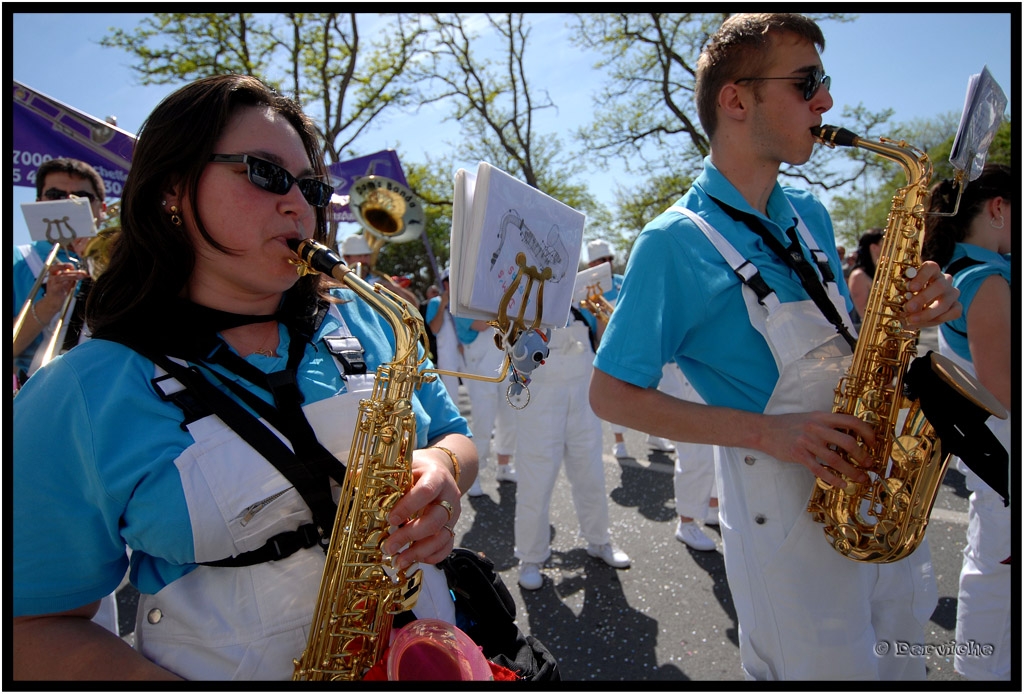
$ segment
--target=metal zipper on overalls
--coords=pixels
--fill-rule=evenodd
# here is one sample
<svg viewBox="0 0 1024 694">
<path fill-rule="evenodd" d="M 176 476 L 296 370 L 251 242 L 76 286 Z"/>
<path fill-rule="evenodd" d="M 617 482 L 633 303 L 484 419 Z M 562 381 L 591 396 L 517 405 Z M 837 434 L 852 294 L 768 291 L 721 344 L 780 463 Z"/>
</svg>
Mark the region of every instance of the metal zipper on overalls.
<svg viewBox="0 0 1024 694">
<path fill-rule="evenodd" d="M 289 490 L 284 490 L 253 504 L 248 507 L 243 514 L 235 518 L 240 518 L 240 525 L 244 527 L 248 524 L 257 513 L 263 509 L 265 505 L 276 499 L 288 491 Z"/>
</svg>

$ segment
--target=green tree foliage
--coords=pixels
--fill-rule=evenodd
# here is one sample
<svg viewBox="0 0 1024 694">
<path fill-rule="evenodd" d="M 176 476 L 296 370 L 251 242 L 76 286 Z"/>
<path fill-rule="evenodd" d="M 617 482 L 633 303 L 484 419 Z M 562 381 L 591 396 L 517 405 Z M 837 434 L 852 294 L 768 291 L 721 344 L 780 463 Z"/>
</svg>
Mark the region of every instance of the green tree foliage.
<svg viewBox="0 0 1024 694">
<path fill-rule="evenodd" d="M 615 229 L 611 233 L 625 246 L 642 228 L 636 213 L 661 211 L 678 198 L 676 184 L 693 179 L 702 170 L 702 160 L 710 152 L 710 144 L 698 120 L 694 98 L 697 61 L 705 42 L 731 13 L 595 13 L 574 15 L 572 40 L 576 45 L 597 51 L 603 56 L 595 66 L 604 70 L 608 77 L 594 98 L 594 121 L 575 132 L 581 156 L 601 167 L 616 166 L 633 173 L 642 181 L 631 189 L 618 190 Z M 819 150 L 808 164 L 798 167 L 784 167 L 781 174 L 795 185 L 826 190 L 845 185 L 865 173 L 864 165 L 840 174 L 831 165 L 842 154 Z M 862 109 L 849 112 L 850 129 L 883 123 L 892 113 L 871 114 Z M 853 18 L 842 14 L 808 15 L 820 20 L 849 21 Z M 664 197 L 651 196 L 659 190 Z"/>
<path fill-rule="evenodd" d="M 235 73 L 253 75 L 298 100 L 318 124 L 328 162 L 338 161 L 374 121 L 413 102 L 413 90 L 403 78 L 404 71 L 421 50 L 424 33 L 415 16 L 393 15 L 386 32 L 374 31 L 375 41 L 364 41 L 359 27 L 381 23 L 374 16 L 351 13 L 294 13 L 272 14 L 232 13 L 156 13 L 146 18 L 133 30 L 114 29 L 101 40 L 101 45 L 123 49 L 136 59 L 132 67 L 142 84 L 164 84 L 183 83 L 214 74 Z"/>
<path fill-rule="evenodd" d="M 457 14 L 429 14 L 432 50 L 422 62 L 410 68 L 410 75 L 419 81 L 423 104 L 445 102 L 451 109 L 448 119 L 460 123 L 461 141 L 452 147 L 461 159 L 486 161 L 566 204 L 602 219 L 609 219 L 600 202 L 591 195 L 584 184 L 574 183 L 573 179 L 582 171 L 582 164 L 565 151 L 560 138 L 555 134 L 538 132 L 534 120 L 537 114 L 556 107 L 547 91 L 536 87 L 532 75 L 527 68 L 531 28 L 521 13 L 463 15 Z M 475 50 L 479 46 L 488 47 L 488 51 Z"/>
<path fill-rule="evenodd" d="M 854 248 L 862 231 L 875 227 L 885 227 L 894 196 L 900 187 L 907 185 L 906 176 L 901 166 L 860 148 L 847 150 L 858 160 L 874 160 L 873 169 L 865 171 L 852 185 L 849 195 L 837 195 L 831 199 L 830 210 L 838 241 Z M 895 128 L 888 138 L 896 142 L 903 142 L 920 150 L 928 156 L 933 168 L 931 184 L 954 177 L 955 173 L 949 159 L 959 122 L 960 113 L 951 112 L 928 119 L 920 119 Z M 1011 121 L 1007 117 L 1000 126 L 989 149 L 986 162 L 1011 164 Z"/>
</svg>

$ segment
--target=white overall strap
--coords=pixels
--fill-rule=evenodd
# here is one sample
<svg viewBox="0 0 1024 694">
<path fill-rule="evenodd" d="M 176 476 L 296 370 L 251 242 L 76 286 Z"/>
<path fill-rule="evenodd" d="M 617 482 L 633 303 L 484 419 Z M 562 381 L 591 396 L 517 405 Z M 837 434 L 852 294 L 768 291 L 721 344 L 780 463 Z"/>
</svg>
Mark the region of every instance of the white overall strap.
<svg viewBox="0 0 1024 694">
<path fill-rule="evenodd" d="M 38 277 L 44 266 L 44 261 L 39 256 L 32 244 L 24 244 L 17 246 L 26 263 L 32 272 L 33 277 Z"/>
<path fill-rule="evenodd" d="M 667 211 L 676 212 L 684 215 L 694 222 L 725 260 L 745 285 L 750 286 L 750 282 L 760 275 L 759 271 L 750 261 L 746 259 L 713 227 L 696 212 L 680 206 L 671 206 Z M 763 284 L 770 292 L 762 298 L 759 294 L 758 301 L 771 311 L 778 306 L 780 302 L 774 290 L 769 285 Z"/>
</svg>

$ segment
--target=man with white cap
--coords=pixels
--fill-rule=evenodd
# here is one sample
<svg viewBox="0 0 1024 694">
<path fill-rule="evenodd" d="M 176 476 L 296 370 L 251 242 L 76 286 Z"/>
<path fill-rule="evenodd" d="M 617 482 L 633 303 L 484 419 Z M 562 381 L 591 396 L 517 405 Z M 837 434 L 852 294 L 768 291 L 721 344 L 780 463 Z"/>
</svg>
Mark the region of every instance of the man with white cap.
<svg viewBox="0 0 1024 694">
<path fill-rule="evenodd" d="M 420 301 L 413 292 L 396 284 L 389 276 L 375 274 L 373 253 L 364 235 L 359 233 L 348 235 L 342 242 L 341 252 L 346 265 L 353 269 L 357 269 L 359 275 L 370 284 L 380 284 L 387 289 L 395 293 L 418 307 Z"/>
<path fill-rule="evenodd" d="M 592 268 L 605 263 L 612 265 L 614 261 L 614 252 L 610 244 L 602 239 L 596 239 L 589 242 L 587 246 L 588 268 Z M 618 459 L 630 457 L 624 439 L 625 428 L 617 424 L 610 423 L 614 438 L 613 455 Z M 672 443 L 663 438 L 652 436 L 648 436 L 648 446 L 656 451 L 670 453 L 676 450 Z M 602 296 L 613 305 L 619 293 L 624 276 L 613 272 L 612 277 L 613 287 Z M 583 310 L 583 314 L 593 334 L 600 335 L 597 324 L 596 317 L 588 311 Z"/>
</svg>

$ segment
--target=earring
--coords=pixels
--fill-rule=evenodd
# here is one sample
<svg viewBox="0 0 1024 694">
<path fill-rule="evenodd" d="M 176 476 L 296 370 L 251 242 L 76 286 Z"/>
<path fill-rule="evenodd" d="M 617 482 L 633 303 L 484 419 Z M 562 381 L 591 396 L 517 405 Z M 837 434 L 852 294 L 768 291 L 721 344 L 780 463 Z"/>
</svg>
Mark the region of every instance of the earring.
<svg viewBox="0 0 1024 694">
<path fill-rule="evenodd" d="M 182 221 L 179 215 L 179 209 L 174 205 L 170 206 L 171 217 L 171 221 L 173 225 L 177 227 L 182 225 Z"/>
<path fill-rule="evenodd" d="M 165 200 L 162 201 L 162 206 L 165 207 L 166 207 L 167 203 L 167 201 Z"/>
<path fill-rule="evenodd" d="M 999 230 L 1004 228 L 1005 220 L 1004 215 L 1000 214 L 999 218 L 999 222 L 997 226 L 991 219 L 990 222 L 990 226 L 994 229 Z"/>
</svg>

